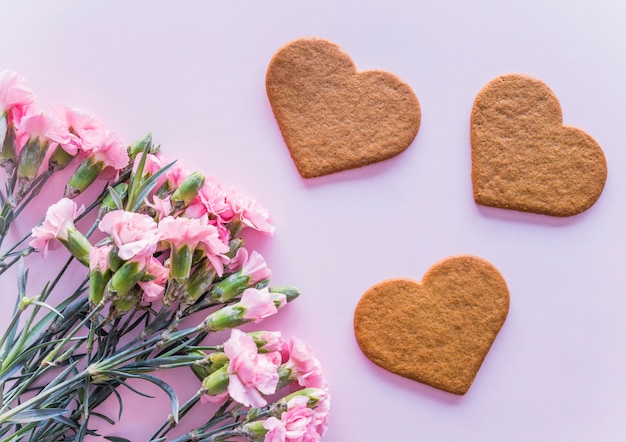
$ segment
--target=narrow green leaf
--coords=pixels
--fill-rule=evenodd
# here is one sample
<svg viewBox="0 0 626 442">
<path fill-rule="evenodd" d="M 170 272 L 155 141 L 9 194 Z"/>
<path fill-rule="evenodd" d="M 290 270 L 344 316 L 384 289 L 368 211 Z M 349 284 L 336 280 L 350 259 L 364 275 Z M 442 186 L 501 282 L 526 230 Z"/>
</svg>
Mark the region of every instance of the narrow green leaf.
<svg viewBox="0 0 626 442">
<path fill-rule="evenodd" d="M 113 200 L 117 209 L 119 210 L 123 210 L 123 202 L 121 197 L 117 192 L 112 186 L 108 186 L 108 190 L 109 194 Z"/>
<path fill-rule="evenodd" d="M 143 183 L 138 187 L 137 192 L 131 204 L 130 195 L 129 198 L 128 207 L 125 209 L 128 211 L 134 212 L 153 189 L 157 183 L 158 178 L 168 170 L 176 161 L 173 161 L 155 173 L 151 176 Z"/>
<path fill-rule="evenodd" d="M 53 307 L 46 303 L 39 301 L 34 300 L 30 302 L 33 303 L 31 304 L 37 305 L 46 309 L 54 313 L 60 317 L 61 319 L 65 319 L 63 315 L 57 310 Z"/>
<path fill-rule="evenodd" d="M 130 440 L 125 438 L 114 436 L 104 436 L 104 439 L 108 440 L 112 442 L 133 442 Z"/>
<path fill-rule="evenodd" d="M 69 411 L 65 409 L 53 408 L 47 408 L 45 409 L 33 409 L 25 410 L 13 416 L 8 422 L 17 423 L 21 423 L 38 422 L 44 420 L 53 418 Z"/>
</svg>

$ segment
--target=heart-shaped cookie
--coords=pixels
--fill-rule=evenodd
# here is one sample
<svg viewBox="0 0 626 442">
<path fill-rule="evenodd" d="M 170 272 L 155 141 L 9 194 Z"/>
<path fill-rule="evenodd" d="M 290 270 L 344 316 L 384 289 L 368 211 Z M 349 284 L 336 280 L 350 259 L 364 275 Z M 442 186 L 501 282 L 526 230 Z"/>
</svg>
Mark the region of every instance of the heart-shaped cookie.
<svg viewBox="0 0 626 442">
<path fill-rule="evenodd" d="M 562 113 L 558 99 L 548 86 L 541 81 L 525 75 L 511 74 L 496 78 L 487 84 L 476 97 L 471 116 L 472 178 L 475 202 L 483 205 L 557 216 L 569 216 L 577 214 L 587 209 L 596 202 L 602 192 L 607 176 L 607 165 L 603 151 L 596 141 L 582 130 L 562 125 Z"/>
<path fill-rule="evenodd" d="M 317 177 L 348 169 L 356 168 L 393 157 L 406 149 L 413 141 L 419 128 L 421 116 L 419 102 L 410 86 L 392 74 L 381 71 L 370 71 L 358 72 L 350 56 L 337 45 L 329 41 L 317 38 L 303 38 L 292 42 L 281 48 L 273 57 L 267 70 L 266 81 L 267 94 L 274 114 L 284 139 L 299 172 L 303 178 Z"/>
<path fill-rule="evenodd" d="M 382 282 L 372 287 L 362 296 L 355 311 L 354 326 L 357 341 L 364 354 L 375 363 L 389 371 L 448 392 L 461 395 L 467 393 L 484 359 L 506 318 L 509 307 L 509 293 L 505 280 L 494 266 L 480 258 L 464 255 L 444 259 L 429 269 L 421 283 L 408 279 L 395 279 Z"/>
</svg>

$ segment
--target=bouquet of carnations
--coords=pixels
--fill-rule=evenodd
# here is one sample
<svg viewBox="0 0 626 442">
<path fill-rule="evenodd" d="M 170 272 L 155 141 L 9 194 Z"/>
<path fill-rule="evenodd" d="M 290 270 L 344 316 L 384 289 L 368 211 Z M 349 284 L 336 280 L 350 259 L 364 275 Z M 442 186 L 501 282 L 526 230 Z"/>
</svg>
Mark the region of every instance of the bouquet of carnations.
<svg viewBox="0 0 626 442">
<path fill-rule="evenodd" d="M 148 382 L 163 391 L 171 402 L 171 412 L 154 432 L 151 441 L 312 441 L 320 440 L 326 428 L 330 400 L 319 362 L 300 339 L 282 339 L 280 332 L 241 330 L 242 324 L 257 323 L 274 314 L 300 294 L 293 286 L 269 286 L 270 271 L 262 255 L 245 247 L 244 238 L 248 229 L 273 234 L 272 218 L 255 201 L 232 188 L 226 191 L 217 181 L 167 159 L 150 134 L 127 146 L 95 117 L 75 108 L 57 107 L 48 112 L 37 110 L 32 92 L 16 72 L 0 71 L 0 160 L 6 183 L 0 199 L 0 246 L 9 235 L 29 203 L 55 192 L 49 188 L 52 176 L 67 176 L 41 221 L 24 236 L 0 251 L 0 275 L 17 277 L 17 296 L 13 315 L 0 337 L 0 436 L 3 441 L 79 441 L 104 432 L 94 426 L 93 419 L 114 424 L 116 419 L 103 413 L 102 404 L 110 398 L 118 401 L 121 415 L 125 394 L 143 394 L 138 386 Z M 173 387 L 157 375 L 162 370 L 187 367 L 197 378 L 198 393 L 181 404 Z M 207 408 L 207 420 L 185 434 L 168 439 L 168 434 L 195 406 Z M 27 275 L 58 265 L 58 274 L 34 292 Z M 68 260 L 45 259 L 58 245 L 68 250 Z M 69 273 L 81 282 L 72 289 L 61 281 Z M 102 434 L 105 439 L 120 442 L 128 439 Z"/>
</svg>

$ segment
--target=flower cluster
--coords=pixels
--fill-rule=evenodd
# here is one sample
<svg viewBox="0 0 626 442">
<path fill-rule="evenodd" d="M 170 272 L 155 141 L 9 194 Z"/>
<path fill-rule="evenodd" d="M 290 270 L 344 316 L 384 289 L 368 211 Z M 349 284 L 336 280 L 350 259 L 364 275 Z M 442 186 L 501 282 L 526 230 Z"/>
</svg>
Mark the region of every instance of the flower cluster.
<svg viewBox="0 0 626 442">
<path fill-rule="evenodd" d="M 10 226 L 51 175 L 76 163 L 58 200 L 49 206 L 42 222 L 32 228 L 27 248 L 18 251 L 19 242 L 0 257 L 0 275 L 15 263 L 20 267 L 18 315 L 0 340 L 0 377 L 6 381 L 0 413 L 0 437 L 13 431 L 36 440 L 56 440 L 70 431 L 75 441 L 95 432 L 89 426 L 90 414 L 100 415 L 96 408 L 130 378 L 143 379 L 166 391 L 172 403 L 172 414 L 154 434 L 152 440 L 161 440 L 193 406 L 207 402 L 220 404 L 203 425 L 175 440 L 224 440 L 230 437 L 244 437 L 256 441 L 318 441 L 326 430 L 330 400 L 319 362 L 300 339 L 284 340 L 279 332 L 244 332 L 238 327 L 249 322 L 256 324 L 281 310 L 300 293 L 292 286 L 269 287 L 271 271 L 261 254 L 244 246 L 248 229 L 271 235 L 275 229 L 269 213 L 252 198 L 167 158 L 149 134 L 126 147 L 100 120 L 77 108 L 56 107 L 50 113 L 37 110 L 33 93 L 16 73 L 3 70 L 0 74 L 0 163 L 9 177 L 0 215 L 0 244 Z M 63 246 L 85 269 L 86 282 L 53 308 L 50 296 L 68 266 L 34 298 L 28 297 L 24 257 L 38 251 L 45 260 L 57 246 Z M 173 389 L 152 373 L 162 369 L 188 367 L 198 376 L 199 392 L 180 407 Z M 99 179 L 107 184 L 94 203 L 77 204 L 77 197 Z M 202 345 L 210 334 L 230 329 L 230 337 L 220 345 Z M 96 214 L 92 227 L 81 228 L 81 220 L 90 213 Z M 189 328 L 181 328 L 203 310 L 203 319 Z M 20 314 L 31 314 L 26 326 L 20 328 Z M 42 318 L 37 315 L 41 307 L 51 312 Z M 46 388 L 38 380 L 53 378 Z"/>
</svg>

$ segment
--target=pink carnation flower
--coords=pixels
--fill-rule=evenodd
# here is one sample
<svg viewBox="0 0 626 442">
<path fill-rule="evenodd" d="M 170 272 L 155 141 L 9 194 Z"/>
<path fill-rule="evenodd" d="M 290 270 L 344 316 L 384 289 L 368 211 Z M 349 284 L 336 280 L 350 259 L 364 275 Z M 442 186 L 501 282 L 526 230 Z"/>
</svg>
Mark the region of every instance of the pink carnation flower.
<svg viewBox="0 0 626 442">
<path fill-rule="evenodd" d="M 182 183 L 191 173 L 191 171 L 177 163 L 175 163 L 165 172 L 165 176 L 170 189 L 177 189 Z M 162 163 L 167 164 L 169 163 L 164 156 L 161 156 Z"/>
<path fill-rule="evenodd" d="M 318 431 L 315 421 L 315 411 L 308 407 L 309 398 L 306 396 L 295 396 L 288 401 L 287 406 L 287 411 L 283 412 L 280 419 L 272 416 L 263 423 L 263 427 L 268 430 L 263 441 L 268 442 L 302 442 L 317 441 L 321 440 L 321 435 Z"/>
<path fill-rule="evenodd" d="M 171 215 L 172 210 L 172 206 L 170 198 L 168 197 L 162 199 L 155 195 L 154 194 L 152 203 L 147 202 L 146 204 L 150 207 L 155 210 L 158 220 L 160 221 L 164 218 Z"/>
<path fill-rule="evenodd" d="M 270 279 L 272 274 L 263 256 L 254 250 L 250 255 L 248 250 L 241 246 L 237 251 L 234 257 L 232 258 L 227 267 L 230 272 L 240 272 L 241 274 L 249 277 L 248 285 L 252 286 L 263 280 Z"/>
<path fill-rule="evenodd" d="M 112 246 L 107 244 L 106 246 L 96 247 L 92 247 L 89 252 L 89 263 L 90 271 L 94 272 L 95 271 L 102 273 L 106 272 L 109 268 L 109 256 Z"/>
<path fill-rule="evenodd" d="M 304 342 L 299 339 L 294 337 L 289 341 L 288 348 L 288 359 L 284 367 L 291 370 L 292 374 L 297 380 L 298 384 L 307 388 L 315 388 L 326 389 L 327 385 L 322 376 L 321 366 L 318 360 Z"/>
<path fill-rule="evenodd" d="M 27 140 L 38 138 L 43 141 L 48 141 L 62 145 L 69 142 L 70 138 L 68 129 L 58 120 L 54 118 L 49 114 L 44 112 L 34 112 L 26 115 L 22 117 L 16 130 L 18 138 L 18 144 L 20 148 L 23 147 Z"/>
<path fill-rule="evenodd" d="M 266 354 L 259 354 L 254 339 L 237 329 L 233 329 L 230 337 L 224 344 L 224 351 L 229 358 L 228 372 L 229 376 L 228 392 L 234 400 L 246 406 L 261 407 L 266 405 L 267 401 L 263 398 L 262 394 L 268 395 L 275 393 L 279 378 L 277 370 L 279 365 Z"/>
<path fill-rule="evenodd" d="M 172 247 L 179 249 L 186 245 L 191 250 L 199 249 L 204 251 L 208 260 L 213 266 L 217 274 L 221 276 L 223 272 L 224 262 L 228 262 L 228 258 L 223 255 L 229 251 L 229 246 L 220 240 L 218 232 L 215 226 L 208 224 L 208 219 L 206 215 L 199 219 L 195 219 L 184 217 L 176 217 L 168 216 L 162 219 L 159 223 L 159 229 L 162 241 L 169 243 Z"/>
<path fill-rule="evenodd" d="M 206 177 L 203 185 L 196 196 L 187 209 L 191 213 L 201 216 L 205 214 L 216 216 L 220 218 L 221 222 L 227 222 L 231 220 L 233 214 L 229 204 L 226 201 L 226 194 L 217 180 L 212 177 Z"/>
<path fill-rule="evenodd" d="M 75 228 L 74 221 L 84 210 L 84 206 L 78 207 L 75 202 L 67 198 L 64 198 L 59 201 L 48 208 L 45 218 L 41 225 L 37 226 L 32 229 L 32 239 L 30 243 L 31 247 L 42 252 L 42 256 L 46 258 L 49 246 L 49 242 L 54 239 L 67 240 L 70 230 Z"/>
<path fill-rule="evenodd" d="M 146 174 L 152 175 L 154 174 L 163 168 L 163 164 L 160 158 L 156 155 L 152 154 L 147 154 L 146 160 L 144 164 L 143 173 Z M 134 174 L 137 170 L 138 166 L 143 156 L 143 152 L 140 152 L 135 158 L 132 169 Z M 164 177 L 160 177 L 160 181 L 164 181 Z M 156 188 L 158 188 L 161 184 L 157 183 Z"/>
<path fill-rule="evenodd" d="M 159 260 L 153 257 L 150 257 L 145 268 L 147 274 L 154 278 L 149 281 L 139 281 L 138 284 L 144 292 L 142 300 L 145 302 L 153 302 L 162 299 L 168 277 L 169 271 Z"/>
<path fill-rule="evenodd" d="M 226 198 L 234 214 L 234 218 L 239 220 L 245 225 L 259 231 L 271 234 L 275 233 L 275 227 L 267 210 L 258 204 L 255 200 L 248 196 L 240 193 L 232 187 Z"/>
<path fill-rule="evenodd" d="M 84 139 L 96 139 L 102 132 L 106 131 L 102 123 L 90 114 L 78 108 L 71 108 L 63 106 L 55 106 L 52 110 L 53 113 L 59 120 L 69 131 L 69 138 L 67 142 L 61 143 L 61 147 L 69 154 L 74 156 L 79 152 L 83 152 L 85 143 Z M 91 150 L 93 146 L 89 145 L 86 150 Z"/>
<path fill-rule="evenodd" d="M 254 288 L 249 288 L 244 291 L 238 304 L 238 305 L 244 307 L 245 311 L 242 318 L 257 323 L 264 319 L 277 313 L 278 309 L 272 296 L 267 288 L 259 290 Z"/>
<path fill-rule="evenodd" d="M 126 147 L 122 144 L 117 135 L 105 128 L 100 128 L 102 129 L 86 132 L 82 135 L 83 145 L 83 150 L 97 162 L 102 162 L 105 167 L 111 167 L 116 170 L 120 170 L 128 165 L 129 159 Z"/>
<path fill-rule="evenodd" d="M 124 260 L 129 260 L 133 258 L 144 259 L 151 257 L 156 250 L 160 235 L 157 224 L 150 216 L 121 210 L 117 210 L 108 213 L 104 216 L 99 225 L 100 230 L 111 235 L 115 244 L 118 248 L 118 256 Z"/>
<path fill-rule="evenodd" d="M 0 73 L 0 115 L 6 111 L 10 111 L 14 108 L 23 108 L 32 105 L 34 101 L 34 95 L 31 89 L 25 86 L 25 79 L 14 72 L 9 70 L 2 70 Z"/>
</svg>

